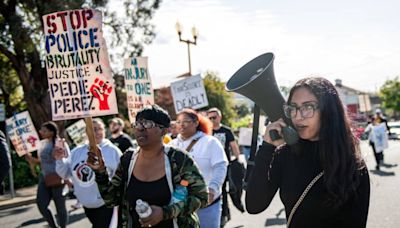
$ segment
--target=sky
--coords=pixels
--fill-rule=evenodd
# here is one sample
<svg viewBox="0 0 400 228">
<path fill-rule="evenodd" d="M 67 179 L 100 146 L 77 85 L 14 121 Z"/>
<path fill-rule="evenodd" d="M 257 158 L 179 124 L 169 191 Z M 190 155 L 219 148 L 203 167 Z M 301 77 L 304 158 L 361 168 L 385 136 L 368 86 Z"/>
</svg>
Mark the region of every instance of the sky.
<svg viewBox="0 0 400 228">
<path fill-rule="evenodd" d="M 222 81 L 227 81 L 239 68 L 252 59 L 266 52 L 271 52 L 275 54 L 274 69 L 278 85 L 291 86 L 299 79 L 309 76 L 324 76 L 332 82 L 336 79 L 341 79 L 344 85 L 363 91 L 372 92 L 379 90 L 385 80 L 394 78 L 400 71 L 400 16 L 398 12 L 400 2 L 392 0 L 383 1 L 371 0 L 359 0 L 347 1 L 341 0 L 329 1 L 313 0 L 295 1 L 281 0 L 277 1 L 265 0 L 164 0 L 152 21 L 155 26 L 156 37 L 152 44 L 146 46 L 143 55 L 149 57 L 149 71 L 155 88 L 168 85 L 179 78 L 175 77 L 188 71 L 187 45 L 179 41 L 175 26 L 178 20 L 183 26 L 182 39 L 192 39 L 191 29 L 194 25 L 200 33 L 196 46 L 191 46 L 192 74 L 203 74 L 207 71 L 217 72 Z"/>
</svg>

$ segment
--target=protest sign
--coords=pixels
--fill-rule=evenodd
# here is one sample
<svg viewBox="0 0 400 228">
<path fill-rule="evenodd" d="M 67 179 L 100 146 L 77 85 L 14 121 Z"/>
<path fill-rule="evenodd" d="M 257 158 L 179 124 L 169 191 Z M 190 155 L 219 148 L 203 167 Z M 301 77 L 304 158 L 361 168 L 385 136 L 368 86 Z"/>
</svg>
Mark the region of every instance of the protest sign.
<svg viewBox="0 0 400 228">
<path fill-rule="evenodd" d="M 66 128 L 66 130 L 68 134 L 74 143 L 74 144 L 78 146 L 79 145 L 84 144 L 87 139 L 86 130 L 86 125 L 84 120 L 82 119 L 78 121 Z"/>
<path fill-rule="evenodd" d="M 148 72 L 148 57 L 136 57 L 134 58 L 125 59 L 124 63 L 125 81 L 125 86 L 127 93 L 127 99 L 128 113 L 129 119 L 131 123 L 135 122 L 135 118 L 138 111 L 144 107 L 144 106 L 154 104 L 154 92 L 152 86 L 151 79 Z"/>
<path fill-rule="evenodd" d="M 174 101 L 174 106 L 177 113 L 181 111 L 182 109 L 187 108 L 197 109 L 208 106 L 208 101 L 206 93 L 204 86 L 203 81 L 200 75 L 195 75 L 197 76 L 192 76 L 182 80 L 171 83 L 171 90 Z"/>
<path fill-rule="evenodd" d="M 102 30 L 102 15 L 100 11 L 91 9 L 79 9 L 52 13 L 43 16 L 44 31 L 45 37 L 45 55 L 44 60 L 47 70 L 47 74 L 51 101 L 52 117 L 53 120 L 61 120 L 114 114 L 118 113 L 114 83 L 108 57 L 107 49 Z"/>
<path fill-rule="evenodd" d="M 6 127 L 7 133 L 18 155 L 22 156 L 27 153 L 34 151 L 38 149 L 40 145 L 39 138 L 30 116 L 28 111 L 24 111 L 11 117 L 6 120 Z"/>
<path fill-rule="evenodd" d="M 244 146 L 251 146 L 252 136 L 252 128 L 247 128 L 241 127 L 239 130 L 239 137 L 238 144 Z"/>
</svg>

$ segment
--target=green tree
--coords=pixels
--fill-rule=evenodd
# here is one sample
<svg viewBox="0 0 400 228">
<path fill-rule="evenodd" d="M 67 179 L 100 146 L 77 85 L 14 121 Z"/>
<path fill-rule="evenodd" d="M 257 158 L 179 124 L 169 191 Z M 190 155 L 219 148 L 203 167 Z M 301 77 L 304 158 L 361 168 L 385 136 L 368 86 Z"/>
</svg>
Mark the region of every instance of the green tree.
<svg viewBox="0 0 400 228">
<path fill-rule="evenodd" d="M 381 88 L 380 87 L 379 96 L 383 102 L 383 106 L 386 108 L 391 109 L 396 113 L 400 112 L 400 81 L 398 76 L 394 78 L 395 79 L 385 81 L 385 82 Z"/>
<path fill-rule="evenodd" d="M 238 118 L 241 118 L 246 116 L 250 114 L 250 110 L 248 106 L 244 103 L 239 103 L 241 104 L 236 104 L 234 107 L 234 109 L 237 114 Z"/>
<path fill-rule="evenodd" d="M 16 71 L 12 67 L 10 62 L 6 56 L 0 53 L 0 79 L 1 77 L 0 84 L 0 103 L 4 103 L 6 113 L 11 113 L 14 111 L 19 112 L 26 108 L 26 102 L 23 102 L 23 91 Z"/>
<path fill-rule="evenodd" d="M 36 0 L 38 1 L 29 0 L 21 1 L 13 0 L 3 1 L 0 1 L 0 52 L 6 57 L 18 76 L 21 85 L 24 93 L 24 100 L 34 121 L 37 126 L 43 122 L 51 119 L 50 101 L 49 98 L 46 71 L 42 63 L 43 44 L 41 45 L 43 34 L 43 29 L 42 16 L 49 13 L 66 10 L 84 8 L 96 8 L 104 11 L 104 30 L 111 29 L 110 40 L 111 48 L 119 47 L 120 53 L 117 52 L 115 57 L 120 57 L 123 55 L 140 55 L 143 50 L 143 44 L 151 42 L 154 38 L 153 27 L 150 23 L 156 9 L 158 9 L 161 0 L 125 0 L 124 5 L 126 11 L 113 12 L 106 8 L 107 0 L 70 0 L 56 1 Z"/>
<path fill-rule="evenodd" d="M 223 115 L 222 122 L 230 126 L 231 126 L 234 121 L 236 114 L 234 111 L 233 93 L 230 93 L 225 90 L 225 83 L 221 81 L 217 74 L 214 72 L 208 71 L 205 76 L 203 80 L 208 99 L 209 107 L 216 107 L 220 109 Z"/>
</svg>

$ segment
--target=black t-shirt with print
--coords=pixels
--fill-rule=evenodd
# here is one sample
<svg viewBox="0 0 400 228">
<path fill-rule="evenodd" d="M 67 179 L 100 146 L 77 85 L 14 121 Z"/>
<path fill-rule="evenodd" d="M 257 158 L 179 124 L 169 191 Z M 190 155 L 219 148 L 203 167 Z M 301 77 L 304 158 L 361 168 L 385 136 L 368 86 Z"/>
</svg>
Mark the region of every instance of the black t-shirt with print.
<svg viewBox="0 0 400 228">
<path fill-rule="evenodd" d="M 222 125 L 218 130 L 214 130 L 213 128 L 213 136 L 217 138 L 221 143 L 224 147 L 225 152 L 229 162 L 230 160 L 231 162 L 230 156 L 231 158 L 230 147 L 230 142 L 234 141 L 234 136 L 230 128 L 226 126 Z"/>
<path fill-rule="evenodd" d="M 129 147 L 133 147 L 132 138 L 128 135 L 125 133 L 124 133 L 116 138 L 115 138 L 110 137 L 109 140 L 116 146 L 120 149 L 123 154 Z"/>
</svg>

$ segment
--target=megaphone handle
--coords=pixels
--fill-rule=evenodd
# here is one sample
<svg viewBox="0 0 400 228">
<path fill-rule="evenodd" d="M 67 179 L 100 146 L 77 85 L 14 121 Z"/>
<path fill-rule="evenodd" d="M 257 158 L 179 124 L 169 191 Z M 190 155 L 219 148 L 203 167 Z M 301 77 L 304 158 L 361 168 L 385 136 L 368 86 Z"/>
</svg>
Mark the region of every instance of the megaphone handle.
<svg viewBox="0 0 400 228">
<path fill-rule="evenodd" d="M 270 130 L 269 133 L 271 140 L 274 141 L 281 139 L 282 139 L 282 138 L 279 134 L 277 130 Z"/>
</svg>

